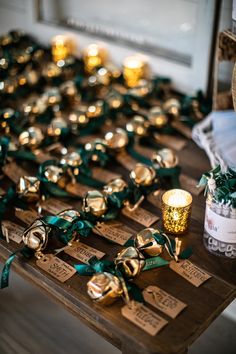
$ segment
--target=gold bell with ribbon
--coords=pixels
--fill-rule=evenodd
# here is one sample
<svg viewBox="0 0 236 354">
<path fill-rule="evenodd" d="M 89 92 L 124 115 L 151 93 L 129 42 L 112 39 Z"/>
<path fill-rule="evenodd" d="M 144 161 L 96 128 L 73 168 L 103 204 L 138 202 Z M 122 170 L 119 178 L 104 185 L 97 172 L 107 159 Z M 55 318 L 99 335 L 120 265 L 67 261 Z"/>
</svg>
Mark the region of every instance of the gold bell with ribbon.
<svg viewBox="0 0 236 354">
<path fill-rule="evenodd" d="M 89 119 L 96 118 L 102 115 L 103 113 L 103 101 L 101 100 L 99 100 L 94 103 L 88 106 L 86 114 Z"/>
<path fill-rule="evenodd" d="M 126 124 L 126 128 L 128 132 L 132 132 L 136 135 L 141 137 L 146 135 L 147 134 L 147 130 L 149 126 L 149 122 L 142 116 L 138 115 L 135 115 L 132 119 L 131 121 Z"/>
<path fill-rule="evenodd" d="M 91 190 L 93 191 L 88 191 L 83 199 L 83 205 L 82 207 L 84 212 L 90 213 L 97 217 L 99 217 L 103 216 L 106 212 L 108 207 L 107 206 L 107 201 L 105 195 L 99 191 L 95 190 Z"/>
<path fill-rule="evenodd" d="M 44 174 L 45 177 L 48 181 L 49 182 L 56 184 L 62 188 L 65 188 L 66 184 L 70 182 L 71 178 L 68 174 L 68 173 L 64 171 L 61 167 L 53 165 L 49 165 L 45 167 Z"/>
<path fill-rule="evenodd" d="M 38 147 L 42 142 L 44 138 L 44 136 L 40 128 L 31 126 L 33 127 L 29 127 L 26 131 L 23 131 L 19 136 L 19 141 L 20 145 L 28 147 L 32 149 L 34 149 Z"/>
<path fill-rule="evenodd" d="M 21 176 L 23 177 L 20 177 L 19 181 L 16 186 L 16 191 L 20 198 L 30 203 L 37 202 L 40 198 L 40 182 L 37 177 L 25 176 Z"/>
<path fill-rule="evenodd" d="M 95 274 L 87 284 L 87 292 L 91 299 L 98 303 L 102 305 L 109 305 L 111 304 L 118 298 L 123 295 L 123 290 L 122 285 L 119 279 L 119 278 L 112 274 L 107 272 L 101 272 L 103 273 L 99 273 Z"/>
<path fill-rule="evenodd" d="M 138 97 L 144 97 L 148 95 L 151 92 L 152 88 L 152 83 L 150 81 L 143 79 L 141 80 L 139 80 L 136 86 L 129 89 L 128 92 L 130 95 Z"/>
<path fill-rule="evenodd" d="M 136 247 L 141 251 L 146 254 L 152 257 L 154 256 L 158 256 L 163 252 L 164 248 L 164 246 L 158 243 L 155 238 L 153 234 L 159 233 L 159 230 L 152 228 L 146 228 L 139 232 L 138 232 L 135 238 L 135 247 Z"/>
<path fill-rule="evenodd" d="M 95 139 L 95 140 L 85 144 L 84 149 L 88 152 L 92 152 L 91 159 L 94 162 L 99 162 L 99 153 L 106 153 L 106 145 L 104 140 L 100 139 Z"/>
<path fill-rule="evenodd" d="M 166 100 L 163 105 L 163 110 L 168 114 L 174 117 L 175 118 L 179 117 L 181 106 L 179 100 L 175 98 L 171 98 L 167 100 Z"/>
<path fill-rule="evenodd" d="M 31 97 L 30 99 L 26 101 L 23 105 L 23 111 L 26 116 L 30 115 L 33 116 L 41 114 L 45 112 L 47 108 L 47 104 L 46 100 L 42 97 Z"/>
<path fill-rule="evenodd" d="M 124 191 L 128 186 L 126 182 L 121 178 L 116 178 L 112 180 L 106 185 L 105 185 L 103 189 L 105 194 L 110 195 L 114 193 L 118 193 Z"/>
<path fill-rule="evenodd" d="M 6 108 L 2 110 L 1 117 L 0 127 L 0 131 L 3 130 L 6 134 L 10 132 L 10 130 L 9 121 L 13 119 L 15 115 L 15 110 L 14 110 L 11 108 Z"/>
<path fill-rule="evenodd" d="M 49 226 L 40 219 L 37 219 L 25 230 L 23 234 L 22 239 L 25 245 L 36 252 L 36 257 L 40 258 L 42 255 L 41 251 L 45 249 L 47 245 L 48 241 L 49 234 L 51 230 L 50 226 Z"/>
<path fill-rule="evenodd" d="M 87 115 L 87 109 L 88 109 L 87 105 L 86 105 L 82 104 L 84 105 L 79 105 L 79 107 L 70 112 L 68 118 L 69 122 L 71 126 L 72 131 L 76 132 L 78 128 L 86 125 L 89 121 L 89 119 Z"/>
<path fill-rule="evenodd" d="M 47 79 L 52 79 L 58 77 L 62 74 L 62 70 L 59 66 L 52 62 L 48 62 L 43 68 L 42 72 L 42 76 Z"/>
<path fill-rule="evenodd" d="M 105 135 L 105 140 L 108 147 L 109 148 L 112 150 L 119 151 L 125 148 L 127 145 L 129 141 L 127 133 L 124 129 L 120 128 L 117 128 L 113 131 L 107 132 Z"/>
<path fill-rule="evenodd" d="M 76 151 L 72 151 L 63 156 L 60 161 L 61 164 L 66 165 L 70 167 L 75 168 L 79 167 L 83 162 L 81 155 L 77 152 Z"/>
<path fill-rule="evenodd" d="M 108 57 L 108 53 L 107 49 L 99 44 L 91 44 L 86 48 L 84 49 L 83 53 L 83 57 L 85 65 L 85 68 L 88 73 L 93 73 L 96 68 L 101 67 L 107 62 Z"/>
<path fill-rule="evenodd" d="M 120 251 L 117 255 L 114 260 L 114 262 L 117 268 L 118 269 L 129 278 L 133 278 L 139 275 L 141 271 L 145 265 L 145 258 L 142 254 L 137 248 L 131 246 L 124 249 Z"/>
<path fill-rule="evenodd" d="M 166 114 L 164 113 L 163 109 L 159 106 L 155 106 L 150 109 L 148 115 L 148 120 L 152 127 L 159 128 L 159 129 L 165 126 L 168 122 L 168 118 Z"/>
<path fill-rule="evenodd" d="M 66 129 L 68 126 L 66 120 L 62 117 L 61 116 L 53 118 L 49 125 L 48 124 L 47 132 L 50 137 L 56 138 L 60 136 L 61 136 L 62 133 L 64 129 Z"/>
<path fill-rule="evenodd" d="M 63 211 L 56 215 L 59 217 L 67 221 L 72 222 L 76 219 L 80 217 L 80 213 L 77 211 L 72 209 L 68 209 Z"/>
<path fill-rule="evenodd" d="M 179 160 L 176 154 L 172 149 L 168 148 L 163 148 L 154 153 L 152 157 L 152 161 L 155 168 L 172 168 L 177 166 L 179 161 Z"/>
<path fill-rule="evenodd" d="M 138 186 L 150 186 L 154 181 L 156 177 L 156 173 L 154 169 L 151 167 L 141 163 L 138 163 L 130 173 L 130 177 L 134 184 Z"/>
<path fill-rule="evenodd" d="M 42 96 L 45 101 L 46 101 L 48 106 L 53 106 L 60 103 L 62 99 L 61 93 L 57 87 L 54 87 L 47 89 L 43 94 Z"/>
<path fill-rule="evenodd" d="M 69 80 L 64 82 L 60 85 L 60 91 L 63 96 L 71 100 L 72 101 L 74 101 L 76 97 L 76 103 L 77 102 L 79 102 L 81 98 L 81 95 L 79 95 L 75 82 L 73 80 Z"/>
<path fill-rule="evenodd" d="M 106 99 L 106 101 L 109 106 L 109 108 L 114 109 L 118 109 L 123 105 L 124 101 L 122 95 L 118 92 L 114 90 L 110 90 L 107 95 L 105 99 Z"/>
</svg>

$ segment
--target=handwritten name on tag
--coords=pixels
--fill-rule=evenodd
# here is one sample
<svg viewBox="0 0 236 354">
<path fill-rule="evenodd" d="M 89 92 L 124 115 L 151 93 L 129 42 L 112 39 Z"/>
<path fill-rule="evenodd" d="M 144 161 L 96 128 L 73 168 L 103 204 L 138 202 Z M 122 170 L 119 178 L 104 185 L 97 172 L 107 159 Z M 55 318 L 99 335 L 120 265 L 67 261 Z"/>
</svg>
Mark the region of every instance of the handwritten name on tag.
<svg viewBox="0 0 236 354">
<path fill-rule="evenodd" d="M 65 253 L 66 253 L 76 259 L 84 263 L 88 263 L 91 258 L 95 256 L 96 257 L 99 259 L 103 258 L 105 254 L 105 253 L 102 252 L 92 247 L 80 242 L 74 242 L 71 246 L 66 249 L 65 248 Z"/>
<path fill-rule="evenodd" d="M 112 180 L 116 178 L 120 178 L 121 176 L 121 175 L 110 171 L 103 168 L 98 167 L 94 167 L 92 171 L 92 173 L 93 177 L 105 183 L 109 183 Z"/>
<path fill-rule="evenodd" d="M 211 276 L 203 270 L 188 260 L 183 260 L 185 261 L 181 261 L 178 263 L 174 261 L 171 261 L 169 265 L 171 269 L 184 278 L 196 287 L 198 287 L 210 278 L 211 278 Z"/>
<path fill-rule="evenodd" d="M 123 151 L 116 155 L 116 160 L 124 167 L 129 170 L 131 170 L 136 166 L 137 162 L 137 161 L 130 156 L 127 152 Z"/>
<path fill-rule="evenodd" d="M 39 217 L 37 212 L 33 210 L 29 210 L 15 209 L 15 215 L 18 219 L 22 221 L 26 224 L 29 225 L 31 224 Z"/>
<path fill-rule="evenodd" d="M 139 207 L 133 211 L 131 211 L 126 207 L 122 209 L 122 214 L 131 219 L 145 226 L 146 227 L 148 227 L 155 223 L 155 222 L 159 220 L 159 217 L 144 209 L 140 207 Z"/>
<path fill-rule="evenodd" d="M 22 242 L 22 236 L 25 229 L 21 226 L 15 223 L 8 220 L 4 220 L 3 222 L 2 220 L 2 232 L 8 242 L 9 242 L 9 239 L 19 244 L 20 243 Z"/>
<path fill-rule="evenodd" d="M 58 280 L 58 281 L 63 282 L 67 281 L 70 278 L 76 273 L 76 269 L 57 257 L 51 254 L 46 254 L 44 257 L 36 261 L 37 266 Z"/>
<path fill-rule="evenodd" d="M 73 195 L 78 196 L 82 198 L 83 198 L 88 191 L 91 190 L 91 187 L 84 185 L 83 185 L 79 183 L 71 183 L 66 186 L 66 191 Z"/>
<path fill-rule="evenodd" d="M 167 325 L 168 321 L 167 321 L 145 306 L 145 305 L 132 301 L 129 305 L 125 305 L 121 310 L 122 315 L 127 319 L 146 332 L 152 336 L 155 336 L 163 327 Z"/>
<path fill-rule="evenodd" d="M 72 209 L 72 206 L 66 203 L 54 198 L 50 198 L 46 200 L 41 204 L 42 209 L 43 209 L 52 214 L 57 214 L 63 211 L 68 209 Z"/>
<path fill-rule="evenodd" d="M 175 318 L 183 311 L 183 309 L 187 307 L 187 305 L 181 301 L 169 294 L 163 290 L 156 286 L 149 286 L 143 290 L 143 294 L 144 298 L 145 301 L 161 311 L 170 317 L 174 319 Z"/>
<path fill-rule="evenodd" d="M 203 191 L 205 187 L 204 186 L 198 187 L 197 188 L 198 181 L 195 179 L 184 174 L 181 174 L 180 177 L 180 183 L 182 187 L 191 193 L 197 196 Z"/>
<path fill-rule="evenodd" d="M 111 224 L 106 223 L 102 222 L 103 223 L 98 223 L 94 229 L 93 228 L 94 233 L 104 237 L 105 238 L 118 244 L 123 245 L 130 239 L 133 233 L 130 231 L 125 229 L 121 223 L 121 225 L 116 227 Z"/>
<path fill-rule="evenodd" d="M 165 134 L 161 134 L 155 133 L 154 136 L 155 140 L 162 145 L 166 146 L 177 151 L 181 151 L 187 144 L 187 141 L 181 138 Z"/>
<path fill-rule="evenodd" d="M 7 164 L 3 167 L 3 171 L 5 175 L 15 183 L 18 183 L 19 179 L 23 176 L 27 176 L 29 175 L 28 172 L 14 162 L 12 162 Z"/>
</svg>

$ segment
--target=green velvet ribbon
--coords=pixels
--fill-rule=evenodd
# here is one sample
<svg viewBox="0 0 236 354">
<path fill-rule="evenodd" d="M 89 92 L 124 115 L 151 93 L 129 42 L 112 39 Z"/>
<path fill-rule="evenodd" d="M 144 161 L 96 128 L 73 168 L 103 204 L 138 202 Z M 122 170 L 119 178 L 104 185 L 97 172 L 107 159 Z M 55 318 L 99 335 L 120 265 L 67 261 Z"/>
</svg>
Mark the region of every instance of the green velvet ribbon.
<svg viewBox="0 0 236 354">
<path fill-rule="evenodd" d="M 170 263 L 161 257 L 159 256 L 157 256 L 155 257 L 147 258 L 145 261 L 145 265 L 143 269 L 143 271 L 149 270 L 152 269 L 161 267 L 166 265 Z"/>
<path fill-rule="evenodd" d="M 4 165 L 5 164 L 8 152 L 9 145 L 10 141 L 10 138 L 8 136 L 4 136 L 0 138 L 0 167 L 1 169 Z"/>
</svg>

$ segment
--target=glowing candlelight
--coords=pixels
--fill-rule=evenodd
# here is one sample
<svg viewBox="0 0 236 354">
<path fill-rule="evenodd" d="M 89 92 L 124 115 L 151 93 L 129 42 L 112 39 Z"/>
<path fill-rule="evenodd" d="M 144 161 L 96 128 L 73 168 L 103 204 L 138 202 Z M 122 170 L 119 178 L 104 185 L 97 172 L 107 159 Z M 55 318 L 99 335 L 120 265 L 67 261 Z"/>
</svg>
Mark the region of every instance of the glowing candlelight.
<svg viewBox="0 0 236 354">
<path fill-rule="evenodd" d="M 87 71 L 87 72 L 91 73 L 97 68 L 103 66 L 106 62 L 108 58 L 108 53 L 106 48 L 98 44 L 91 44 L 84 50 L 83 55 L 84 60 L 85 64 L 85 67 Z"/>
<path fill-rule="evenodd" d="M 147 64 L 144 60 L 144 58 L 140 55 L 134 55 L 126 58 L 125 59 L 123 63 L 123 72 L 124 78 L 128 87 L 133 87 L 137 86 L 140 80 L 146 78 Z"/>
<path fill-rule="evenodd" d="M 74 54 L 75 50 L 75 44 L 74 39 L 67 35 L 58 35 L 54 37 L 53 37 L 51 42 L 52 46 L 52 54 L 53 60 L 54 62 L 58 62 L 59 60 L 63 60 Z"/>
</svg>

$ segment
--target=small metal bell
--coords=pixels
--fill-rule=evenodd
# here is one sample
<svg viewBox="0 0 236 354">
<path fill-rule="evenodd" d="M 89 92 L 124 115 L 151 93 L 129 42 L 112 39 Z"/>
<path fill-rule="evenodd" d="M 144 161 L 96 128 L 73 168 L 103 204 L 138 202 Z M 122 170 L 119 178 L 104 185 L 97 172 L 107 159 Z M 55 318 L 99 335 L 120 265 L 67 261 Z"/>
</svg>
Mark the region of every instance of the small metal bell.
<svg viewBox="0 0 236 354">
<path fill-rule="evenodd" d="M 42 72 L 42 76 L 49 79 L 57 77 L 61 75 L 62 71 L 60 67 L 56 64 L 52 62 L 48 62 L 43 68 Z"/>
<path fill-rule="evenodd" d="M 59 217 L 67 221 L 72 222 L 76 219 L 80 217 L 80 213 L 78 211 L 71 209 L 63 211 L 58 214 L 57 213 L 58 217 Z"/>
<path fill-rule="evenodd" d="M 154 181 L 156 177 L 156 173 L 154 169 L 152 167 L 139 163 L 138 163 L 130 173 L 130 177 L 133 182 L 138 186 L 147 186 L 151 185 Z"/>
<path fill-rule="evenodd" d="M 107 209 L 107 203 L 105 195 L 101 193 L 102 192 L 95 190 L 91 190 L 93 191 L 88 191 L 83 199 L 83 211 L 90 213 L 97 217 L 100 217 L 106 213 Z"/>
<path fill-rule="evenodd" d="M 110 74 L 108 70 L 104 67 L 102 67 L 98 69 L 96 73 L 88 78 L 88 82 L 89 86 L 93 86 L 100 85 L 108 86 L 110 83 Z"/>
<path fill-rule="evenodd" d="M 163 105 L 163 110 L 167 113 L 171 115 L 171 116 L 178 117 L 180 113 L 180 110 L 181 106 L 179 100 L 175 98 L 171 98 L 167 100 L 166 100 Z"/>
<path fill-rule="evenodd" d="M 99 162 L 99 153 L 106 153 L 105 141 L 101 139 L 95 139 L 94 141 L 87 143 L 86 143 L 84 147 L 87 152 L 92 152 L 91 159 L 91 160 L 95 162 Z"/>
<path fill-rule="evenodd" d="M 70 99 L 70 98 L 74 98 L 76 96 L 78 99 L 78 91 L 74 81 L 70 80 L 69 80 L 60 85 L 60 90 L 61 94 L 66 97 Z"/>
<path fill-rule="evenodd" d="M 69 113 L 68 119 L 71 126 L 72 130 L 77 131 L 78 127 L 88 124 L 89 120 L 89 119 L 87 116 L 87 108 L 89 108 L 85 105 L 80 105 L 78 109 L 76 109 Z"/>
<path fill-rule="evenodd" d="M 26 131 L 22 132 L 19 136 L 19 141 L 20 145 L 26 146 L 31 148 L 33 149 L 38 147 L 42 142 L 44 138 L 44 136 L 40 128 L 36 127 L 29 127 Z"/>
<path fill-rule="evenodd" d="M 47 129 L 47 132 L 49 136 L 53 137 L 57 137 L 61 136 L 62 133 L 64 129 L 66 129 L 68 126 L 66 121 L 62 116 L 61 118 L 60 116 L 53 119 L 52 120 L 49 125 Z"/>
<path fill-rule="evenodd" d="M 48 167 L 47 165 L 44 171 L 44 175 L 48 181 L 59 185 L 63 189 L 70 180 L 69 176 L 61 167 L 53 165 L 49 165 Z"/>
<path fill-rule="evenodd" d="M 128 278 L 132 278 L 138 276 L 140 273 L 145 264 L 145 257 L 140 253 L 138 249 L 134 247 L 129 247 L 122 250 L 122 251 L 118 253 L 114 260 L 116 267 L 124 273 Z"/>
<path fill-rule="evenodd" d="M 166 114 L 164 112 L 161 107 L 157 106 L 153 107 L 149 110 L 148 118 L 148 122 L 149 121 L 151 125 L 157 128 L 161 128 L 167 124 L 168 122 L 168 118 Z"/>
<path fill-rule="evenodd" d="M 94 118 L 96 118 L 102 115 L 103 113 L 103 101 L 101 100 L 99 100 L 93 104 L 88 106 L 86 114 L 89 119 Z"/>
<path fill-rule="evenodd" d="M 109 305 L 111 304 L 118 298 L 123 294 L 123 290 L 122 285 L 118 277 L 117 277 L 112 274 L 107 272 L 102 272 L 104 273 L 99 273 L 95 274 L 87 284 L 87 292 L 91 299 L 97 302 L 102 305 Z"/>
<path fill-rule="evenodd" d="M 138 136 L 145 136 L 147 133 L 147 128 L 148 130 L 149 123 L 143 116 L 135 115 L 130 122 L 126 124 L 126 128 L 128 132 L 132 132 Z"/>
<path fill-rule="evenodd" d="M 68 153 L 62 157 L 61 161 L 60 162 L 61 164 L 66 165 L 70 167 L 75 168 L 79 167 L 83 162 L 83 161 L 80 154 L 78 152 L 74 151 L 69 153 Z"/>
<path fill-rule="evenodd" d="M 146 228 L 139 232 L 138 232 L 135 238 L 135 247 L 136 247 L 144 253 L 152 257 L 160 255 L 163 251 L 164 250 L 164 246 L 160 244 L 155 240 L 154 235 L 155 233 L 159 233 L 159 230 L 151 228 Z"/>
<path fill-rule="evenodd" d="M 45 100 L 49 106 L 52 106 L 60 103 L 62 98 L 59 90 L 56 86 L 45 91 L 43 95 L 42 96 Z"/>
<path fill-rule="evenodd" d="M 50 234 L 51 228 L 47 224 L 42 221 L 42 220 L 38 219 L 33 222 L 30 227 L 27 228 L 23 234 L 22 240 L 26 246 L 35 251 L 38 252 L 42 251 L 46 246 L 48 242 L 49 232 Z"/>
<path fill-rule="evenodd" d="M 148 95 L 151 92 L 152 88 L 152 83 L 150 81 L 143 79 L 141 80 L 139 80 L 137 86 L 130 88 L 128 92 L 130 93 L 128 94 L 139 97 L 144 97 Z"/>
<path fill-rule="evenodd" d="M 104 186 L 104 193 L 108 194 L 106 195 L 112 195 L 110 194 L 121 192 L 127 188 L 128 186 L 126 182 L 121 178 L 116 178 L 112 180 L 108 183 L 108 184 Z"/>
<path fill-rule="evenodd" d="M 40 182 L 37 177 L 26 176 L 22 176 L 19 181 L 16 187 L 16 191 L 19 196 L 24 200 L 30 203 L 32 202 L 36 202 L 39 200 L 40 196 Z"/>
<path fill-rule="evenodd" d="M 109 132 L 105 134 L 105 140 L 107 145 L 110 149 L 118 151 L 123 149 L 127 146 L 128 142 L 128 137 L 127 133 L 124 129 L 120 128 L 116 128 L 113 132 Z"/>
<path fill-rule="evenodd" d="M 178 165 L 178 158 L 174 151 L 171 149 L 167 148 L 163 148 L 154 153 L 152 157 L 153 165 L 156 168 L 172 168 Z"/>
<path fill-rule="evenodd" d="M 25 115 L 27 115 L 31 114 L 36 115 L 41 114 L 45 112 L 47 108 L 47 103 L 44 98 L 38 97 L 31 97 L 28 101 L 23 104 L 23 111 Z"/>
<path fill-rule="evenodd" d="M 114 90 L 113 90 L 109 92 L 106 97 L 106 101 L 111 109 L 118 109 L 122 106 L 124 101 L 122 95 L 118 92 Z"/>
</svg>

